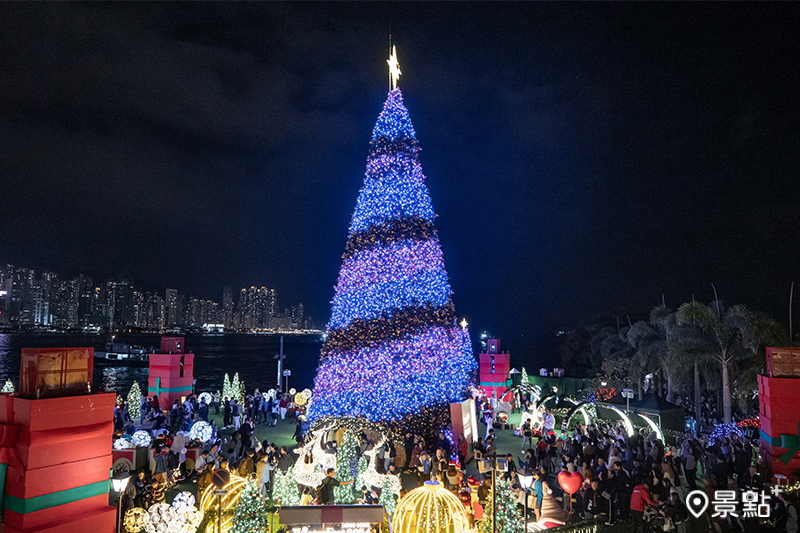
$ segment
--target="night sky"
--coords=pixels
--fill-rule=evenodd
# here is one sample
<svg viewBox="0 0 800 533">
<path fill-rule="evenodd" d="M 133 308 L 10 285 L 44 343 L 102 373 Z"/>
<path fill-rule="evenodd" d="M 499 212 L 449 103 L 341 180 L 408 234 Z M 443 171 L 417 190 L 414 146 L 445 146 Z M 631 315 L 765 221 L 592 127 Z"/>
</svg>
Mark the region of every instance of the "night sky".
<svg viewBox="0 0 800 533">
<path fill-rule="evenodd" d="M 318 326 L 327 321 L 350 218 L 362 180 L 371 131 L 387 93 L 387 35 L 391 25 L 403 75 L 399 81 L 423 150 L 421 155 L 459 316 L 466 316 L 474 333 L 488 328 L 518 355 L 552 357 L 554 331 L 618 309 L 640 319 L 663 297 L 672 308 L 692 297 L 709 300 L 713 282 L 724 299 L 769 312 L 786 322 L 789 284 L 800 279 L 800 132 L 800 4 L 647 3 L 292 4 L 280 3 L 121 4 L 3 3 L 0 16 L 0 261 L 72 275 L 83 272 L 102 278 L 128 270 L 142 290 L 169 288 L 220 301 L 224 286 L 266 285 L 278 289 L 280 307 L 302 301 Z"/>
</svg>

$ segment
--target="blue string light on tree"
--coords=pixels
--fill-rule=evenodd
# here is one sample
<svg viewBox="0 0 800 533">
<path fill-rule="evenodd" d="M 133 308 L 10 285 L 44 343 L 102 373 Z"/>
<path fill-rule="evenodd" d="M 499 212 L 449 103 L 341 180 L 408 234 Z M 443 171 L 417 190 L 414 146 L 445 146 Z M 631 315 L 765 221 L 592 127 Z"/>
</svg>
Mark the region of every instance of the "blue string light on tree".
<svg viewBox="0 0 800 533">
<path fill-rule="evenodd" d="M 371 422 L 396 422 L 421 413 L 440 419 L 432 410 L 463 399 L 475 367 L 468 332 L 457 326 L 451 290 L 438 237 L 433 226 L 435 215 L 418 158 L 419 146 L 399 88 L 389 94 L 373 131 L 364 180 L 351 221 L 348 240 L 332 303 L 332 312 L 314 385 L 314 397 L 309 409 L 309 423 L 330 417 L 359 417 Z"/>
<path fill-rule="evenodd" d="M 742 430 L 734 423 L 728 423 L 726 424 L 720 424 L 716 426 L 710 435 L 708 441 L 709 446 L 713 446 L 718 439 L 722 439 L 732 434 L 736 434 L 740 438 L 744 437 Z"/>
</svg>

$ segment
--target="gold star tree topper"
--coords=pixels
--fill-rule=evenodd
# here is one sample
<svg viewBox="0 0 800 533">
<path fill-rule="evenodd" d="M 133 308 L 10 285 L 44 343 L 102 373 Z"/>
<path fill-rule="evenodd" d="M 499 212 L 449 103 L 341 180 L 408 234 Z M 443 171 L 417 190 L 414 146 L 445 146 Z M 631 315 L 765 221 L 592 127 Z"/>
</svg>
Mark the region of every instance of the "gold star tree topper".
<svg viewBox="0 0 800 533">
<path fill-rule="evenodd" d="M 389 75 L 391 79 L 391 89 L 393 90 L 397 88 L 397 82 L 399 77 L 402 73 L 401 72 L 397 58 L 396 50 L 396 46 L 393 45 L 392 50 L 390 57 L 387 61 L 387 63 L 389 66 Z"/>
</svg>

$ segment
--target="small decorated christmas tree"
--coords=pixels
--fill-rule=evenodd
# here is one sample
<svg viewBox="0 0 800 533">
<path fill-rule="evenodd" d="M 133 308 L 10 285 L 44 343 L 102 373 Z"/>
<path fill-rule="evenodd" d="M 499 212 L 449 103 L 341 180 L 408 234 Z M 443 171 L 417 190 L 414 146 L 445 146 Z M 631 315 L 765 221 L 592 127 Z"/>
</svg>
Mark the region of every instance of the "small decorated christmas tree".
<svg viewBox="0 0 800 533">
<path fill-rule="evenodd" d="M 268 529 L 269 521 L 269 516 L 265 504 L 261 499 L 257 483 L 253 480 L 248 480 L 245 486 L 242 490 L 237 504 L 235 510 L 231 526 L 231 533 L 262 533 Z"/>
<path fill-rule="evenodd" d="M 527 372 L 525 368 L 523 366 L 521 376 L 521 384 L 524 386 L 528 384 L 529 384 L 529 380 Z"/>
<path fill-rule="evenodd" d="M 396 504 L 395 496 L 393 492 L 391 481 L 388 476 L 383 479 L 383 483 L 379 499 L 379 504 L 384 506 L 385 511 L 388 516 L 392 517 Z"/>
<path fill-rule="evenodd" d="M 360 490 L 362 486 L 367 486 L 368 489 L 372 488 L 364 478 L 368 465 L 368 458 L 363 455 L 358 459 L 355 480 L 355 486 Z"/>
<path fill-rule="evenodd" d="M 495 521 L 495 533 L 516 533 L 524 530 L 524 522 L 518 510 L 516 502 L 513 497 L 511 490 L 505 482 L 498 482 L 495 488 L 497 493 L 493 503 L 496 504 Z M 492 515 L 493 501 L 491 493 L 489 500 L 484 512 L 484 516 L 477 524 L 478 533 L 492 533 Z"/>
<path fill-rule="evenodd" d="M 238 372 L 234 374 L 233 380 L 230 387 L 231 399 L 236 399 L 241 407 L 243 406 L 244 400 L 243 387 L 243 383 L 240 383 L 239 376 Z"/>
<path fill-rule="evenodd" d="M 0 393 L 11 393 L 15 392 L 15 389 L 13 384 L 11 380 L 9 378 L 4 384 Z"/>
<path fill-rule="evenodd" d="M 243 408 L 244 409 L 244 404 L 246 396 L 246 392 L 244 380 L 239 383 L 239 388 L 237 398 L 239 403 Z"/>
<path fill-rule="evenodd" d="M 231 393 L 231 384 L 230 379 L 228 374 L 226 373 L 224 377 L 222 392 L 222 396 L 223 400 L 226 396 L 229 400 L 233 398 L 233 395 Z"/>
<path fill-rule="evenodd" d="M 278 505 L 287 506 L 298 505 L 300 500 L 296 479 L 294 473 L 294 466 L 290 466 L 285 474 L 279 469 L 274 470 L 275 476 L 273 488 L 273 499 Z"/>
<path fill-rule="evenodd" d="M 137 381 L 134 382 L 127 396 L 128 408 L 128 412 L 131 419 L 135 421 L 139 419 L 142 395 L 140 387 Z"/>
<path fill-rule="evenodd" d="M 335 476 L 338 480 L 343 482 L 353 479 L 353 468 L 356 464 L 356 450 L 358 443 L 356 436 L 356 432 L 352 430 L 346 430 L 344 435 L 343 442 L 338 444 L 336 459 Z M 350 504 L 354 502 L 353 485 L 344 485 L 335 487 L 334 492 L 335 502 L 338 504 Z"/>
</svg>

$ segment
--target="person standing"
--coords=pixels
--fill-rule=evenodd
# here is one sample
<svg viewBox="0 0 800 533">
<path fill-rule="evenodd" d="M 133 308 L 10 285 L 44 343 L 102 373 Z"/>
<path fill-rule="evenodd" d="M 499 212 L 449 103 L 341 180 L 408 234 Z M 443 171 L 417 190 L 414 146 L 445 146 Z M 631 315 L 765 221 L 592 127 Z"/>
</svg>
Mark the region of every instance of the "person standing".
<svg viewBox="0 0 800 533">
<path fill-rule="evenodd" d="M 521 450 L 523 452 L 532 446 L 532 430 L 530 425 L 530 421 L 528 418 L 522 425 L 520 430 L 523 437 L 522 447 Z"/>
<path fill-rule="evenodd" d="M 645 533 L 646 524 L 644 520 L 644 511 L 646 505 L 656 506 L 657 504 L 651 498 L 649 492 L 649 483 L 645 481 L 634 487 L 631 499 L 630 507 L 631 511 L 633 528 L 633 533 Z"/>
<path fill-rule="evenodd" d="M 238 400 L 234 399 L 231 406 L 231 413 L 233 420 L 234 431 L 238 431 L 241 424 L 240 420 L 241 416 L 241 408 L 238 403 Z"/>
<path fill-rule="evenodd" d="M 287 412 L 289 402 L 288 397 L 288 395 L 283 395 L 279 403 L 280 415 L 281 420 L 284 420 Z"/>
<path fill-rule="evenodd" d="M 225 429 L 229 428 L 232 424 L 231 409 L 231 403 L 229 398 L 225 396 L 223 403 L 223 425 Z"/>
<path fill-rule="evenodd" d="M 317 487 L 317 499 L 319 504 L 324 505 L 329 505 L 334 503 L 334 488 L 338 486 L 351 484 L 355 481 L 353 479 L 343 482 L 335 479 L 335 468 L 327 468 L 326 476 L 319 487 Z"/>
</svg>

